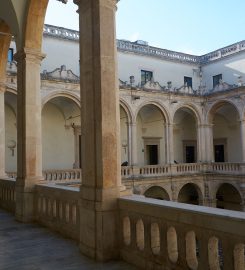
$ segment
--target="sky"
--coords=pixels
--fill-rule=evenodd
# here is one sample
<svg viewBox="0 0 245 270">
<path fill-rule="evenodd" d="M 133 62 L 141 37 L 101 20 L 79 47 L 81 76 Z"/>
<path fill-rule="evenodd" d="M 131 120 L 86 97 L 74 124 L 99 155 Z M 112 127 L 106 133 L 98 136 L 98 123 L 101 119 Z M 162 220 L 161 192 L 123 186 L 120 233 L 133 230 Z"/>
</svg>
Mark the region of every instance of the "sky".
<svg viewBox="0 0 245 270">
<path fill-rule="evenodd" d="M 245 18 L 244 14 L 245 6 L 245 0 L 119 0 L 116 18 L 117 39 L 124 39 L 132 41 L 141 40 L 147 41 L 149 45 L 158 47 L 197 55 L 201 55 L 245 39 Z M 46 16 L 45 23 L 78 30 L 78 14 L 76 13 L 77 7 L 71 0 L 65 5 L 55 0 L 50 0 Z"/>
</svg>

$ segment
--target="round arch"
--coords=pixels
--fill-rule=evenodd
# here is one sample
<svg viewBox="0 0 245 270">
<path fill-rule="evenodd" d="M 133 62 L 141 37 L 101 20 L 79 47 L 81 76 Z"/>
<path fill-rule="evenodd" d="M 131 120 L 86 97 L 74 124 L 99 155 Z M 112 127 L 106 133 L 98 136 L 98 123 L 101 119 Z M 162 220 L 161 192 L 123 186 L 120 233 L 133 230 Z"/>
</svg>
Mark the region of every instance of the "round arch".
<svg viewBox="0 0 245 270">
<path fill-rule="evenodd" d="M 131 109 L 127 103 L 122 99 L 119 100 L 119 105 L 123 108 L 127 115 L 127 118 L 129 122 L 132 122 L 133 117 L 133 113 Z"/>
<path fill-rule="evenodd" d="M 144 193 L 144 196 L 150 198 L 158 199 L 161 200 L 165 200 L 169 201 L 170 199 L 170 197 L 167 191 L 163 187 L 159 186 L 152 186 L 148 188 L 147 188 Z"/>
<path fill-rule="evenodd" d="M 197 108 L 192 104 L 179 104 L 181 105 L 177 106 L 173 113 L 172 118 L 172 123 L 174 120 L 174 118 L 177 112 L 182 109 L 188 109 L 194 116 L 196 121 L 196 125 L 198 125 L 202 123 L 201 118 L 200 113 L 199 113 Z"/>
<path fill-rule="evenodd" d="M 139 113 L 142 108 L 148 105 L 150 105 L 155 106 L 158 110 L 159 108 L 159 110 L 163 116 L 166 123 L 169 124 L 170 122 L 170 115 L 169 113 L 163 105 L 155 101 L 154 101 L 148 100 L 150 101 L 147 101 L 141 104 L 137 109 L 134 116 L 134 120 L 136 120 Z"/>
<path fill-rule="evenodd" d="M 42 110 L 44 106 L 50 101 L 55 98 L 63 97 L 68 99 L 74 101 L 79 108 L 81 108 L 81 105 L 79 96 L 76 95 L 72 93 L 68 92 L 63 92 L 59 91 L 57 92 L 53 92 L 50 94 L 46 96 L 42 99 Z"/>
<path fill-rule="evenodd" d="M 239 111 L 238 106 L 237 108 L 236 104 L 229 100 L 220 100 L 216 102 L 210 107 L 210 108 L 207 113 L 206 118 L 207 123 L 208 123 L 212 124 L 214 116 L 218 109 L 225 105 L 231 105 L 236 111 L 240 119 L 242 119 L 242 118 Z"/>
<path fill-rule="evenodd" d="M 243 211 L 243 205 L 242 207 L 243 201 L 243 197 L 241 193 L 238 188 L 234 185 L 230 183 L 222 183 L 217 187 L 215 197 L 216 195 L 216 207 L 218 208 L 232 210 L 239 211 Z"/>
<path fill-rule="evenodd" d="M 178 195 L 178 202 L 197 205 L 202 205 L 203 201 L 203 195 L 201 190 L 199 186 L 193 183 L 190 182 L 185 184 L 180 188 Z"/>
<path fill-rule="evenodd" d="M 28 48 L 34 49 L 40 51 L 41 52 L 44 21 L 49 0 L 30 0 L 29 3 L 27 10 L 27 15 L 25 31 L 24 30 L 25 35 L 23 43 L 23 47 Z"/>
</svg>

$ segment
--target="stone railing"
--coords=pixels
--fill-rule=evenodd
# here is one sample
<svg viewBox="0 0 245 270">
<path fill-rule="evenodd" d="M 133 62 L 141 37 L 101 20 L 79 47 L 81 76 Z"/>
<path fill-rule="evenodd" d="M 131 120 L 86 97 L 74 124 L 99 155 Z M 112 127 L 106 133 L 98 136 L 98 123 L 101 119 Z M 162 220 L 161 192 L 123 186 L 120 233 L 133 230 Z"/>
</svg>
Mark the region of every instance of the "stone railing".
<svg viewBox="0 0 245 270">
<path fill-rule="evenodd" d="M 51 25 L 45 24 L 43 30 L 43 34 L 49 36 L 54 36 L 52 37 L 67 39 L 77 41 L 79 40 L 79 31 L 77 31 L 60 27 L 55 26 Z"/>
<path fill-rule="evenodd" d="M 76 240 L 79 240 L 79 223 L 80 225 L 78 204 L 79 198 L 79 189 L 72 187 L 65 187 L 54 185 L 48 184 L 46 185 L 36 185 L 36 220 L 40 223 L 46 226 L 55 231 L 57 231 L 63 235 Z"/>
<path fill-rule="evenodd" d="M 207 63 L 223 58 L 232 54 L 238 53 L 239 52 L 245 50 L 245 41 L 242 41 L 238 42 L 229 46 L 225 47 L 209 53 L 202 56 L 200 56 L 200 62 L 203 64 Z"/>
<path fill-rule="evenodd" d="M 15 212 L 15 202 L 16 198 L 15 191 L 15 180 L 13 179 L 9 179 L 5 180 L 0 180 L 0 204 L 1 208 L 5 209 L 13 213 Z"/>
<path fill-rule="evenodd" d="M 120 231 L 121 257 L 126 261 L 142 269 L 190 269 L 194 270 L 199 269 L 205 270 L 209 269 L 216 270 L 245 270 L 244 250 L 245 238 L 245 213 L 190 205 L 156 200 L 134 195 L 135 196 L 119 198 L 120 218 Z"/>
<path fill-rule="evenodd" d="M 66 181 L 70 182 L 75 181 L 81 181 L 81 169 L 68 169 L 66 170 L 47 170 L 43 171 L 43 175 L 44 179 L 45 180 L 49 182 L 62 182 Z"/>
<path fill-rule="evenodd" d="M 204 173 L 213 173 L 236 174 L 242 174 L 243 172 L 242 163 L 185 163 L 181 164 L 177 164 L 155 165 L 150 165 L 139 167 L 128 166 L 121 169 L 122 179 L 143 178 L 158 177 L 172 175 L 172 176 L 177 175 L 185 174 Z"/>
<path fill-rule="evenodd" d="M 147 45 L 138 44 L 137 42 L 133 42 L 122 40 L 117 40 L 117 49 L 120 51 L 129 51 L 141 54 L 153 56 L 160 58 L 182 62 L 185 62 L 194 64 L 198 64 L 199 62 L 199 57 L 197 56 L 192 55 L 173 51 L 149 46 Z"/>
</svg>

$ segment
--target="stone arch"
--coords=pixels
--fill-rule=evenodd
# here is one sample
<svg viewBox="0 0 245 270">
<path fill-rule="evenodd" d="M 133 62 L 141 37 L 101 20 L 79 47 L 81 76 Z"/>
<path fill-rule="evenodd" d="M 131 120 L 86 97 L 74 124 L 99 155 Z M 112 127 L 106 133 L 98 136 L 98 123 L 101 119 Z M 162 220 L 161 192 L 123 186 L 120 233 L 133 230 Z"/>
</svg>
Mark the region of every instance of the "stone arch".
<svg viewBox="0 0 245 270">
<path fill-rule="evenodd" d="M 148 105 L 152 105 L 157 107 L 160 111 L 163 116 L 166 123 L 169 124 L 170 120 L 170 115 L 166 108 L 161 104 L 159 102 L 148 100 L 150 101 L 147 101 L 141 104 L 140 105 L 137 109 L 135 113 L 134 119 L 136 122 L 137 117 L 139 113 L 142 108 Z"/>
<path fill-rule="evenodd" d="M 45 16 L 48 3 L 49 0 L 30 0 L 29 3 L 27 10 L 27 14 L 26 25 L 24 33 L 25 33 L 25 38 L 23 42 L 23 47 L 34 49 L 41 51 L 42 43 L 43 29 Z"/>
<path fill-rule="evenodd" d="M 145 197 L 147 197 L 161 200 L 165 200 L 169 201 L 170 199 L 170 197 L 167 191 L 163 187 L 159 186 L 152 186 L 148 188 L 147 188 L 144 193 Z"/>
<path fill-rule="evenodd" d="M 166 119 L 166 114 L 164 110 L 160 105 L 155 102 L 146 102 L 137 109 L 135 127 L 135 132 L 137 140 L 134 142 L 137 147 L 137 152 L 138 164 L 143 165 L 152 165 L 163 164 L 167 162 L 168 156 L 167 150 L 168 130 L 167 124 L 169 119 Z"/>
<path fill-rule="evenodd" d="M 62 97 L 67 98 L 75 102 L 78 107 L 80 108 L 81 106 L 80 99 L 77 95 L 70 92 L 58 91 L 54 92 L 53 92 L 49 94 L 42 99 L 42 110 L 45 105 L 46 104 L 51 100 L 58 97 Z"/>
<path fill-rule="evenodd" d="M 176 112 L 182 109 L 187 109 L 191 111 L 195 117 L 196 122 L 196 126 L 197 125 L 201 124 L 202 120 L 201 116 L 197 108 L 194 104 L 190 104 L 186 103 L 185 104 L 181 104 L 177 106 L 172 115 L 172 121 L 173 123 Z"/>
<path fill-rule="evenodd" d="M 174 160 L 178 163 L 196 163 L 200 158 L 200 154 L 198 150 L 200 148 L 198 143 L 201 143 L 198 138 L 199 138 L 198 133 L 197 126 L 200 124 L 201 118 L 197 110 L 193 105 L 184 104 L 175 109 L 173 116 L 173 140 Z"/>
<path fill-rule="evenodd" d="M 123 108 L 127 115 L 128 121 L 131 122 L 132 122 L 133 117 L 133 113 L 131 109 L 128 104 L 124 100 L 120 99 L 119 101 L 119 105 Z"/>
<path fill-rule="evenodd" d="M 197 184 L 190 182 L 183 184 L 182 187 L 180 187 L 178 194 L 178 202 L 186 203 L 189 204 L 202 205 L 203 201 L 203 196 L 202 192 L 200 188 Z"/>
<path fill-rule="evenodd" d="M 60 169 L 64 169 L 81 168 L 81 120 L 80 122 L 81 115 L 80 104 L 73 96 L 63 95 L 53 95 L 52 98 L 47 99 L 42 110 L 42 125 L 43 167 L 44 170 L 51 169 L 55 170 Z"/>
<path fill-rule="evenodd" d="M 230 183 L 222 183 L 217 187 L 216 192 L 214 197 L 216 198 L 216 207 L 219 208 L 226 209 L 230 210 L 243 211 L 243 197 L 240 191 L 234 184 Z"/>
<path fill-rule="evenodd" d="M 216 113 L 218 109 L 222 107 L 223 105 L 228 104 L 232 106 L 233 106 L 233 107 L 236 111 L 239 117 L 239 119 L 243 119 L 242 118 L 240 114 L 239 109 L 235 103 L 229 100 L 220 100 L 216 102 L 210 107 L 210 108 L 207 113 L 206 118 L 207 123 L 212 124 L 213 120 L 213 117 L 215 113 Z"/>
</svg>

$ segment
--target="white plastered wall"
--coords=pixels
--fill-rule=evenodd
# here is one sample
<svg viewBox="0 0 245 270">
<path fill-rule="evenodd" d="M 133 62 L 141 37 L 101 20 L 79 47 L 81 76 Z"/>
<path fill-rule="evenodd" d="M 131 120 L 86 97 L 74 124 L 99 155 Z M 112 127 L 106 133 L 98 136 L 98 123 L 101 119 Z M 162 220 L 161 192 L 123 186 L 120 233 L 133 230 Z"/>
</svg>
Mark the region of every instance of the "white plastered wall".
<svg viewBox="0 0 245 270">
<path fill-rule="evenodd" d="M 42 129 L 43 161 L 43 170 L 52 169 L 72 169 L 75 160 L 74 147 L 74 133 L 72 127 L 65 128 L 65 120 L 63 114 L 54 104 L 48 103 L 44 107 L 42 113 Z"/>
<path fill-rule="evenodd" d="M 211 63 L 206 65 L 202 67 L 203 73 L 203 83 L 206 84 L 207 89 L 209 90 L 213 88 L 213 76 L 220 74 L 222 74 L 222 78 L 223 82 L 225 82 L 231 85 L 236 84 L 237 86 L 238 82 L 238 76 L 243 76 L 243 80 L 245 83 L 245 52 L 241 52 L 239 53 L 231 56 Z"/>
<path fill-rule="evenodd" d="M 141 82 L 141 70 L 145 70 L 153 72 L 154 81 L 158 82 L 163 86 L 167 86 L 167 81 L 172 81 L 172 86 L 179 88 L 184 85 L 184 76 L 192 77 L 193 87 L 196 90 L 200 84 L 199 78 L 196 72 L 193 71 L 193 69 L 197 70 L 199 66 L 190 64 L 185 64 L 178 62 L 167 61 L 163 59 L 158 59 L 150 56 L 138 55 L 131 53 L 122 52 L 118 52 L 118 64 L 119 78 L 123 81 L 127 81 L 129 84 L 129 78 L 131 75 L 135 77 L 135 83 L 136 85 Z"/>
</svg>

